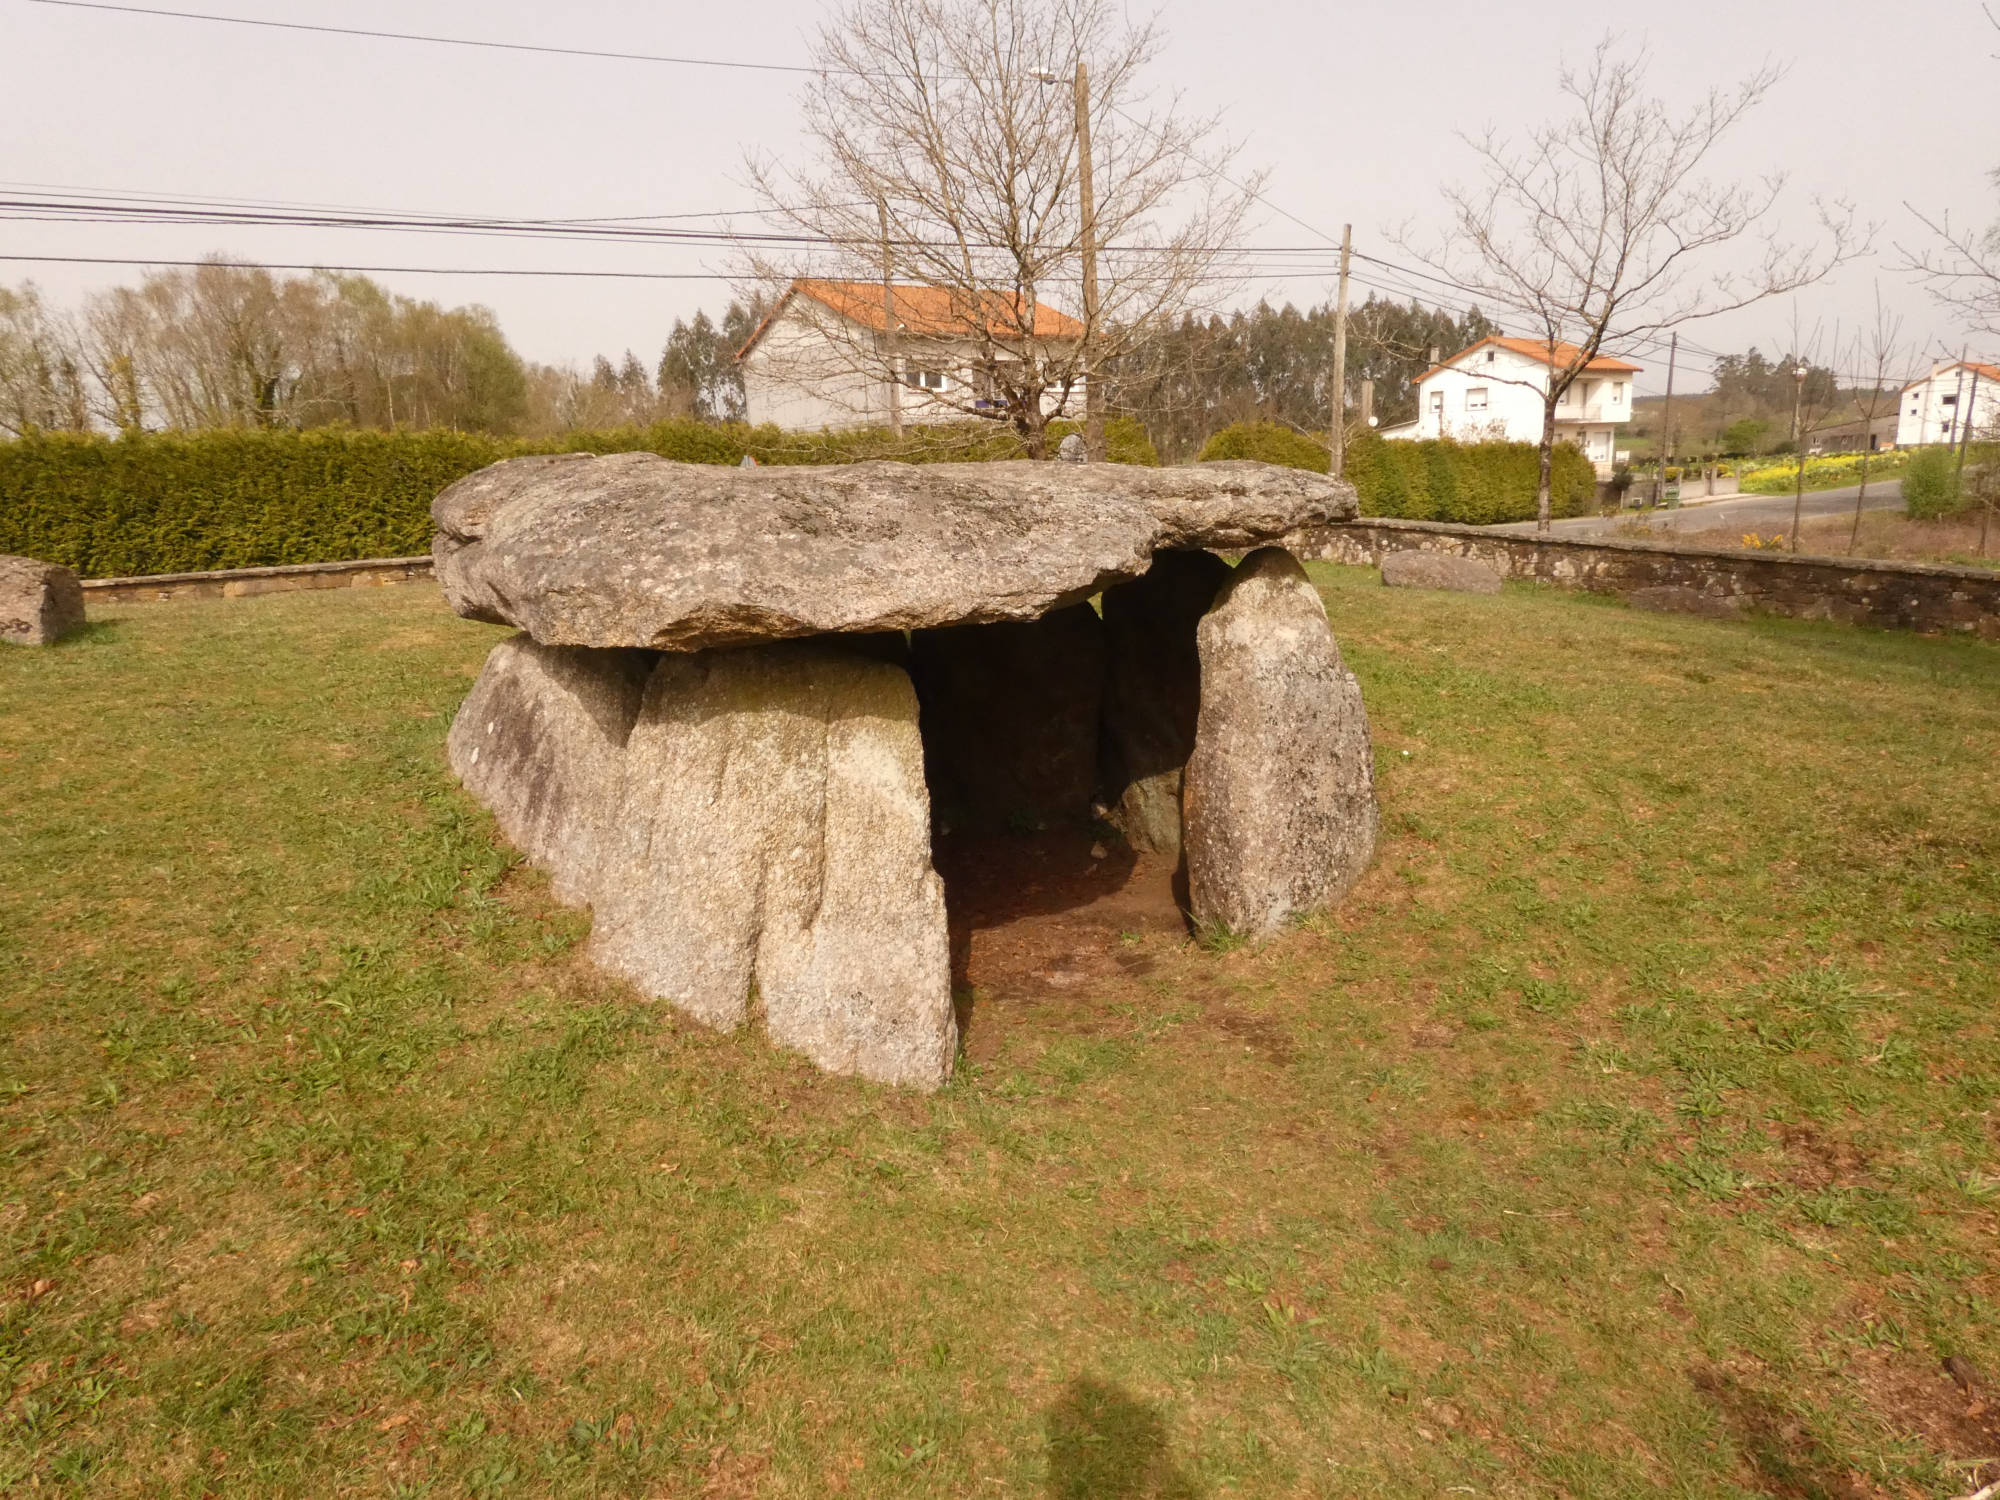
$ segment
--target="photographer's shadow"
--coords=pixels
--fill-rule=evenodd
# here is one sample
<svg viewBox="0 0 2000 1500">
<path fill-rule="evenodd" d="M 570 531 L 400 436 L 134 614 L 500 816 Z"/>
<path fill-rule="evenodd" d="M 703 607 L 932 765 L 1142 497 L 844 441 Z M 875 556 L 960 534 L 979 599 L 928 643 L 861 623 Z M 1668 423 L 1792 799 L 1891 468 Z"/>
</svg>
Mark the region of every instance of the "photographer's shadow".
<svg viewBox="0 0 2000 1500">
<path fill-rule="evenodd" d="M 1087 1378 L 1073 1379 L 1045 1417 L 1049 1458 L 1048 1495 L 1054 1500 L 1196 1500 L 1200 1493 L 1195 1483 L 1178 1469 L 1169 1451 L 1165 1422 L 1156 1408 L 1113 1385 Z"/>
</svg>

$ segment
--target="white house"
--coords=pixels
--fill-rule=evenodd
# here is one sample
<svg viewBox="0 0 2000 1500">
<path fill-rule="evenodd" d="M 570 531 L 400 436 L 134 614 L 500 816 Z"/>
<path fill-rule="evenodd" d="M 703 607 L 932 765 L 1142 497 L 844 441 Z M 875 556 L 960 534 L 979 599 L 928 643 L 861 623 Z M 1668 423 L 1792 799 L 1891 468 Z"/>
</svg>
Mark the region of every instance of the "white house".
<svg viewBox="0 0 2000 1500">
<path fill-rule="evenodd" d="M 1383 431 L 1390 438 L 1540 443 L 1544 403 L 1553 369 L 1571 364 L 1581 351 L 1568 344 L 1498 336 L 1487 338 L 1435 366 L 1417 379 L 1418 419 Z M 1606 475 L 1613 467 L 1618 425 L 1631 419 L 1634 395 L 1633 378 L 1642 367 L 1602 354 L 1588 363 L 1556 407 L 1556 439 L 1574 443 Z"/>
<path fill-rule="evenodd" d="M 2000 368 L 1975 361 L 1936 366 L 1930 375 L 1903 388 L 1900 399 L 1896 437 L 1897 447 L 1956 443 L 1962 434 L 1961 413 L 1969 414 L 1975 439 L 1992 432 L 2000 425 Z"/>
<path fill-rule="evenodd" d="M 897 381 L 893 385 L 886 372 L 884 342 L 888 325 L 882 283 L 802 279 L 795 281 L 738 352 L 748 421 L 795 430 L 831 429 L 888 424 L 892 388 L 903 420 L 914 424 L 976 419 L 985 411 L 999 417 L 1003 409 L 981 364 L 995 343 L 1005 348 L 1018 321 L 997 292 L 983 309 L 988 336 L 981 338 L 980 313 L 947 288 L 894 285 Z M 1033 338 L 1041 345 L 1072 343 L 1082 337 L 1083 324 L 1045 303 L 1034 309 Z M 1082 382 L 1070 392 L 1069 409 L 1082 411 Z M 1044 405 L 1051 410 L 1058 398 L 1053 392 Z"/>
</svg>

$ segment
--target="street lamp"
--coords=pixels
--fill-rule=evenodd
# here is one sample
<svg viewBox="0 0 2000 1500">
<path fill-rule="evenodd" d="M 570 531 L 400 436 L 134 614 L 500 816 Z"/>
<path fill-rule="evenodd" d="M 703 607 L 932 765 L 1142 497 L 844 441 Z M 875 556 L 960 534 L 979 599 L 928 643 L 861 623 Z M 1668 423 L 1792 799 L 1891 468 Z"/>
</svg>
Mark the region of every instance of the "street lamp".
<svg viewBox="0 0 2000 1500">
<path fill-rule="evenodd" d="M 1103 403 L 1088 343 L 1098 335 L 1098 279 L 1094 190 L 1092 174 L 1088 66 L 1079 58 L 1073 79 L 1080 207 L 1080 253 L 1082 265 L 1082 306 L 1085 341 L 1081 350 L 1085 413 L 1084 434 L 1089 459 L 1100 462 L 1105 458 Z M 1035 70 L 1029 75 L 1046 86 L 1063 82 L 1061 75 L 1049 70 Z"/>
</svg>

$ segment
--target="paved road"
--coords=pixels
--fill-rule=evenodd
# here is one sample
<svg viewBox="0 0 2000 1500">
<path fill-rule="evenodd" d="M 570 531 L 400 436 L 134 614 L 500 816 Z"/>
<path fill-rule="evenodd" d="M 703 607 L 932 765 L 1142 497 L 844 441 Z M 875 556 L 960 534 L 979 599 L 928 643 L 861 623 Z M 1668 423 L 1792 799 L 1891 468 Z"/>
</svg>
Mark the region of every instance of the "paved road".
<svg viewBox="0 0 2000 1500">
<path fill-rule="evenodd" d="M 1768 533 L 1789 531 L 1792 520 L 1793 496 L 1749 495 L 1648 511 L 1629 511 L 1613 517 L 1579 517 L 1553 521 L 1552 529 L 1556 534 L 1577 537 L 1617 536 L 1621 527 L 1642 523 L 1655 533 L 1721 528 Z M 1802 511 L 1806 519 L 1852 513 L 1859 487 L 1806 493 Z M 1900 480 L 1871 481 L 1864 506 L 1868 511 L 1898 509 L 1902 504 Z M 1533 533 L 1533 521 L 1493 527 L 1496 531 Z"/>
</svg>

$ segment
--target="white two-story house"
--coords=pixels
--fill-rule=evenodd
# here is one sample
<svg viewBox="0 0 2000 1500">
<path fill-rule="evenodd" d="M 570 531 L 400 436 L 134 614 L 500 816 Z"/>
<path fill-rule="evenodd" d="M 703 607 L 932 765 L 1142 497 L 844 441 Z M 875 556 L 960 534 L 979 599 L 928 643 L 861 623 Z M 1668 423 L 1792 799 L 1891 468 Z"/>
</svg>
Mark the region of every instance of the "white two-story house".
<svg viewBox="0 0 2000 1500">
<path fill-rule="evenodd" d="M 1540 443 L 1544 404 L 1553 368 L 1568 368 L 1580 352 L 1568 344 L 1496 336 L 1481 341 L 1428 370 L 1417 379 L 1418 419 L 1383 431 L 1390 438 Z M 1601 476 L 1609 474 L 1615 461 L 1617 428 L 1631 419 L 1637 365 L 1602 354 L 1589 361 L 1556 407 L 1556 439 L 1573 443 L 1597 466 Z"/>
<path fill-rule="evenodd" d="M 898 284 L 893 287 L 895 380 L 889 379 L 888 321 L 882 282 L 796 279 L 735 356 L 742 373 L 747 421 L 796 431 L 887 425 L 894 409 L 906 423 L 924 424 L 1002 415 L 981 363 L 992 353 L 1027 343 L 1001 294 L 988 294 L 977 312 L 946 288 Z M 1083 324 L 1044 302 L 1034 308 L 1032 346 L 1072 345 L 1083 336 Z M 1082 381 L 1070 391 L 1066 410 L 1083 412 Z M 1053 410 L 1054 393 L 1044 399 L 1045 410 Z"/>
<path fill-rule="evenodd" d="M 1972 361 L 1936 366 L 1926 378 L 1907 385 L 1901 393 L 1895 442 L 1898 447 L 1957 443 L 1965 431 L 1963 422 L 1969 415 L 1975 440 L 2000 430 L 2000 369 L 1991 364 Z"/>
</svg>

